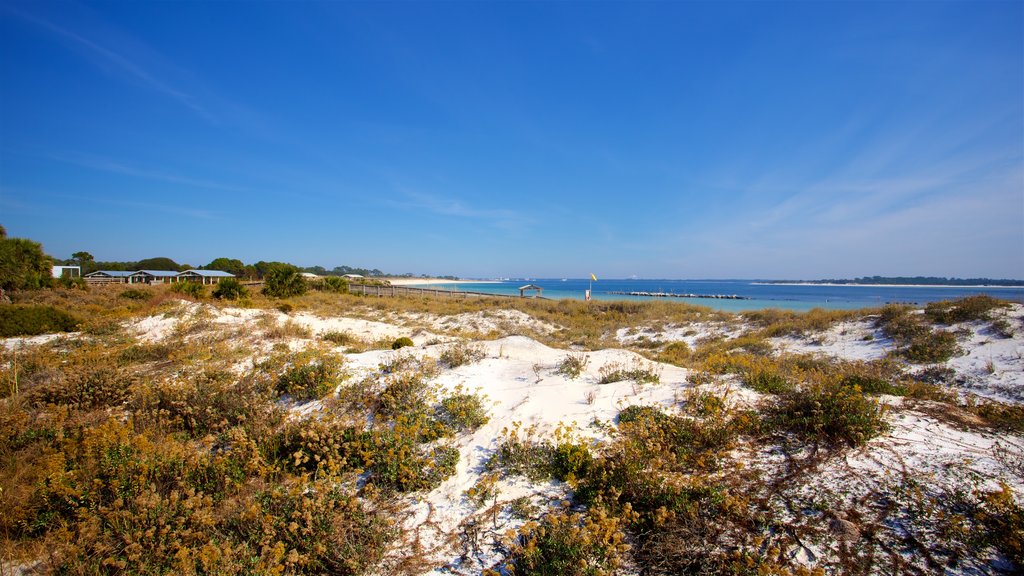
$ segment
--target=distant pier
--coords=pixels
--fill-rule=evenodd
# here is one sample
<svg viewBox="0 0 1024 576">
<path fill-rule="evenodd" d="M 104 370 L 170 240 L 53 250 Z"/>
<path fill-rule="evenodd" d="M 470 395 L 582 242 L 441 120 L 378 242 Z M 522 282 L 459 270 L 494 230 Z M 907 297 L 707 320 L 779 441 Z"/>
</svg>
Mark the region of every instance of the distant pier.
<svg viewBox="0 0 1024 576">
<path fill-rule="evenodd" d="M 691 298 L 714 299 L 737 300 L 752 300 L 753 298 L 734 294 L 730 295 L 718 294 L 686 294 L 658 292 L 634 291 L 609 291 L 605 294 L 666 298 Z"/>
</svg>

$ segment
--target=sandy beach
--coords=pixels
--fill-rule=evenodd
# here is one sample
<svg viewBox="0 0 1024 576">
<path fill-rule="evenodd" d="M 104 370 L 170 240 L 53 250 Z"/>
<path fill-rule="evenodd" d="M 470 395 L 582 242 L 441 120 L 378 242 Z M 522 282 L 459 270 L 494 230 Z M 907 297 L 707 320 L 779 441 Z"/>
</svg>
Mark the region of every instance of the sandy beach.
<svg viewBox="0 0 1024 576">
<path fill-rule="evenodd" d="M 756 391 L 737 374 L 714 374 L 653 360 L 643 353 L 654 343 L 672 343 L 694 351 L 707 342 L 749 339 L 759 328 L 740 316 L 695 316 L 691 320 L 622 325 L 608 334 L 607 345 L 589 351 L 571 347 L 556 336 L 567 327 L 520 310 L 489 309 L 450 314 L 355 309 L 343 314 L 226 307 L 182 301 L 161 313 L 138 317 L 123 324 L 125 336 L 144 347 L 190 346 L 205 339 L 230 338 L 239 353 L 217 365 L 227 373 L 242 375 L 270 354 L 314 350 L 337 355 L 344 362 L 345 380 L 322 399 L 277 400 L 296 421 L 326 419 L 341 406 L 336 401 L 343 391 L 399 382 L 397 372 L 428 378 L 435 397 L 479 396 L 488 416 L 486 422 L 447 440 L 458 456 L 450 474 L 433 487 L 395 496 L 400 536 L 381 562 L 383 568 L 402 561 L 407 550 L 417 550 L 422 574 L 475 574 L 501 564 L 507 552 L 504 538 L 530 521 L 514 509 L 556 510 L 574 499 L 572 483 L 489 472 L 492 459 L 512 433 L 535 443 L 563 437 L 598 454 L 616 441 L 622 412 L 629 407 L 647 407 L 678 418 L 699 399 L 715 398 L 729 411 L 761 410 L 777 401 L 772 393 Z M 930 553 L 946 545 L 898 514 L 904 504 L 876 509 L 859 505 L 878 494 L 901 499 L 897 482 L 915 482 L 938 494 L 974 477 L 978 490 L 1008 489 L 1015 499 L 1024 493 L 1024 479 L 1013 465 L 1024 460 L 1024 440 L 1015 433 L 948 418 L 945 413 L 963 411 L 953 405 L 882 394 L 876 397 L 886 422 L 885 430 L 852 451 L 823 452 L 806 474 L 792 474 L 778 488 L 799 512 L 824 501 L 834 510 L 855 510 L 876 539 L 898 543 L 900 530 L 912 529 Z M 950 372 L 949 390 L 977 401 L 1024 402 L 1024 305 L 1014 304 L 997 313 L 1011 335 L 997 335 L 991 322 L 978 320 L 935 328 L 957 334 L 960 352 L 939 366 Z M 897 345 L 871 317 L 849 317 L 822 330 L 779 335 L 760 341 L 769 358 L 798 357 L 867 365 L 890 357 Z M 837 521 L 825 515 L 781 512 L 776 521 L 814 531 L 818 541 L 784 542 L 795 566 L 833 568 L 841 562 L 833 532 Z M 728 466 L 776 478 L 786 467 L 771 443 L 759 447 L 747 439 L 728 453 Z M 67 347 L 79 334 L 0 340 L 0 347 L 25 353 L 39 346 Z M 454 350 L 468 351 L 473 357 L 458 366 L 440 361 Z M 386 343 L 408 336 L 414 344 L 395 352 Z M 484 487 L 488 490 L 487 508 L 470 496 Z M 403 284 L 452 282 L 439 279 L 397 279 Z M 982 552 L 970 557 L 973 567 L 984 566 L 988 557 Z M 581 361 L 576 375 L 563 369 L 571 357 Z M 472 555 L 463 550 L 467 538 L 472 538 Z M 923 367 L 905 364 L 908 374 Z M 626 375 L 609 378 L 616 369 Z"/>
</svg>

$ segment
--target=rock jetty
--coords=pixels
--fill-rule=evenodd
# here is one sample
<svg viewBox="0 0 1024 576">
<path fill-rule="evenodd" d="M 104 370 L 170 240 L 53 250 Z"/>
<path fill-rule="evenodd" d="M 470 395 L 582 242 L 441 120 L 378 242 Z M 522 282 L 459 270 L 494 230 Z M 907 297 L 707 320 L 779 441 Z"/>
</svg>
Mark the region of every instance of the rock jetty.
<svg viewBox="0 0 1024 576">
<path fill-rule="evenodd" d="M 734 300 L 749 300 L 753 298 L 738 295 L 708 294 L 691 294 L 671 293 L 657 292 L 635 291 L 610 291 L 605 294 L 651 297 L 686 298 L 721 299 Z"/>
</svg>

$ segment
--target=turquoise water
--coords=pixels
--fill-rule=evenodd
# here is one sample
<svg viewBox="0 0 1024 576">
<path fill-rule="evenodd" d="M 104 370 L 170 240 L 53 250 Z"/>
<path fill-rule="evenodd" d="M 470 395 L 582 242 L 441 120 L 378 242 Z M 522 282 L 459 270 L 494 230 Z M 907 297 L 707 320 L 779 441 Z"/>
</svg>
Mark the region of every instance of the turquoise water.
<svg viewBox="0 0 1024 576">
<path fill-rule="evenodd" d="M 594 300 L 663 300 L 704 306 L 719 310 L 738 311 L 774 308 L 803 311 L 818 307 L 828 309 L 854 309 L 879 306 L 888 303 L 910 303 L 917 304 L 981 294 L 1024 303 L 1024 288 L 995 288 L 939 287 L 837 286 L 765 284 L 761 281 L 741 280 L 651 280 L 645 279 L 601 280 L 592 283 L 587 279 L 533 279 L 492 283 L 454 283 L 430 286 L 434 288 L 478 292 L 493 294 L 519 295 L 519 286 L 532 284 L 542 287 L 544 298 L 583 300 L 585 291 L 592 284 Z M 679 294 L 712 295 L 737 295 L 746 299 L 673 298 L 657 298 L 614 294 L 610 292 L 636 292 L 634 291 Z"/>
</svg>

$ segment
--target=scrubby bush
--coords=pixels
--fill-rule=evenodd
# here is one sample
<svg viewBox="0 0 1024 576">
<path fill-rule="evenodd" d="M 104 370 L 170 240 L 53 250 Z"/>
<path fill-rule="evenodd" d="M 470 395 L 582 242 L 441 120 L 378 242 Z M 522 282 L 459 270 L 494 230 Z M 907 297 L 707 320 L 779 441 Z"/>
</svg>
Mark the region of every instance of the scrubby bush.
<svg viewBox="0 0 1024 576">
<path fill-rule="evenodd" d="M 335 276 L 329 276 L 324 278 L 318 283 L 317 288 L 322 291 L 333 293 L 347 293 L 349 284 L 347 279 Z"/>
<path fill-rule="evenodd" d="M 133 300 L 147 300 L 153 297 L 153 293 L 147 290 L 135 289 L 128 289 L 123 291 L 119 295 L 118 297 Z"/>
<path fill-rule="evenodd" d="M 275 388 L 278 393 L 290 395 L 294 399 L 299 400 L 318 399 L 329 393 L 341 382 L 341 361 L 338 357 L 328 354 L 323 355 L 305 354 L 295 358 L 292 364 L 277 380 Z"/>
<path fill-rule="evenodd" d="M 782 373 L 774 366 L 770 364 L 761 364 L 753 367 L 744 374 L 744 382 L 753 389 L 759 392 L 767 394 L 778 394 L 783 393 L 791 389 L 792 385 Z"/>
<path fill-rule="evenodd" d="M 986 295 L 977 295 L 956 300 L 928 303 L 925 308 L 925 315 L 933 322 L 949 325 L 956 323 L 977 320 L 991 320 L 991 312 L 995 309 L 1009 306 L 1008 302 L 999 300 Z"/>
<path fill-rule="evenodd" d="M 589 361 L 589 357 L 580 351 L 579 353 L 570 353 L 557 365 L 556 372 L 572 379 L 578 378 L 585 369 Z"/>
<path fill-rule="evenodd" d="M 508 560 L 507 570 L 512 575 L 563 576 L 595 576 L 615 573 L 629 547 L 624 541 L 623 521 L 598 510 L 585 515 L 561 513 L 549 514 L 539 523 L 527 523 L 516 535 Z"/>
<path fill-rule="evenodd" d="M 448 345 L 444 348 L 440 354 L 438 359 L 440 364 L 449 368 L 454 368 L 476 362 L 483 359 L 486 355 L 484 348 L 477 344 L 472 344 L 464 342 L 459 342 Z"/>
<path fill-rule="evenodd" d="M 391 345 L 391 350 L 396 350 L 400 349 L 404 347 L 414 346 L 415 345 L 412 339 L 408 337 L 400 337 L 394 341 Z"/>
<path fill-rule="evenodd" d="M 855 446 L 863 444 L 888 429 L 884 416 L 884 408 L 877 400 L 869 398 L 856 386 L 845 386 L 833 379 L 826 379 L 822 381 L 807 383 L 779 396 L 768 409 L 767 421 L 770 428 L 790 433 L 807 440 L 823 440 L 834 443 L 844 443 Z"/>
<path fill-rule="evenodd" d="M 320 334 L 321 339 L 332 343 L 341 346 L 354 343 L 357 339 L 347 332 L 339 331 L 331 331 Z"/>
<path fill-rule="evenodd" d="M 177 293 L 196 299 L 202 299 L 205 295 L 205 286 L 196 282 L 187 281 L 183 282 L 177 282 L 173 284 L 171 290 Z"/>
<path fill-rule="evenodd" d="M 656 361 L 673 364 L 677 366 L 685 366 L 690 357 L 692 352 L 688 344 L 684 341 L 679 341 L 668 344 L 658 355 Z"/>
<path fill-rule="evenodd" d="M 48 306 L 0 305 L 0 337 L 29 336 L 59 332 L 71 332 L 79 329 L 79 320 L 70 314 L 58 309 Z"/>
<path fill-rule="evenodd" d="M 233 300 L 248 297 L 248 290 L 241 282 L 234 278 L 224 278 L 217 283 L 213 290 L 213 296 L 218 299 Z"/>
<path fill-rule="evenodd" d="M 991 330 L 1002 338 L 1012 338 L 1014 334 L 1014 327 L 1010 320 L 1006 318 L 996 318 L 991 323 Z"/>
<path fill-rule="evenodd" d="M 660 383 L 660 375 L 653 365 L 647 365 L 643 363 L 635 358 L 630 366 L 621 363 L 613 362 L 602 366 L 599 370 L 599 384 L 605 384 L 628 380 L 633 380 L 639 384 L 656 383 Z"/>
<path fill-rule="evenodd" d="M 384 388 L 380 393 L 378 413 L 390 418 L 396 418 L 403 414 L 410 415 L 421 415 L 425 414 L 435 395 L 435 389 L 420 374 L 412 373 L 397 373 L 386 380 Z"/>
<path fill-rule="evenodd" d="M 27 239 L 17 238 L 7 238 L 5 233 L 0 238 L 0 296 L 6 291 L 15 290 L 30 290 L 48 287 L 52 281 L 51 270 L 52 261 L 43 251 L 42 246 L 38 243 Z"/>
<path fill-rule="evenodd" d="M 459 432 L 467 431 L 474 431 L 488 422 L 489 418 L 482 399 L 474 394 L 457 393 L 442 399 L 439 409 L 438 419 L 452 429 Z"/>
<path fill-rule="evenodd" d="M 65 405 L 83 409 L 120 405 L 127 398 L 134 379 L 130 372 L 107 366 L 83 366 L 47 387 L 36 390 L 34 396 L 37 400 L 54 405 Z"/>
<path fill-rule="evenodd" d="M 279 268 L 269 272 L 265 278 L 265 284 L 263 290 L 263 294 L 275 298 L 285 298 L 302 295 L 307 291 L 307 283 L 297 269 L 291 268 Z"/>
<path fill-rule="evenodd" d="M 941 330 L 933 330 L 920 315 L 910 313 L 909 308 L 890 305 L 884 308 L 878 324 L 893 340 L 897 347 L 896 353 L 913 363 L 929 363 L 944 362 L 960 352 L 953 333 Z"/>
</svg>

